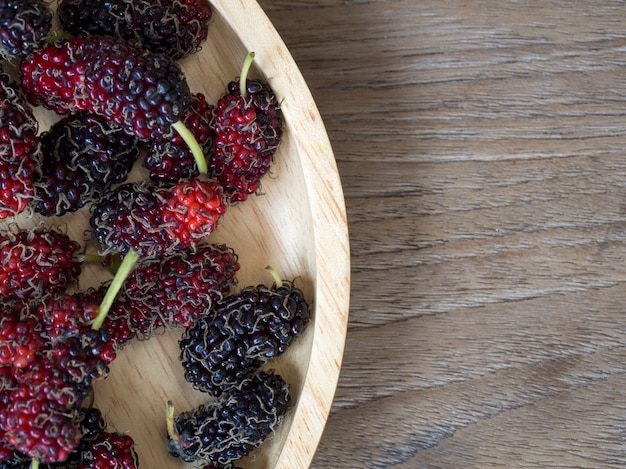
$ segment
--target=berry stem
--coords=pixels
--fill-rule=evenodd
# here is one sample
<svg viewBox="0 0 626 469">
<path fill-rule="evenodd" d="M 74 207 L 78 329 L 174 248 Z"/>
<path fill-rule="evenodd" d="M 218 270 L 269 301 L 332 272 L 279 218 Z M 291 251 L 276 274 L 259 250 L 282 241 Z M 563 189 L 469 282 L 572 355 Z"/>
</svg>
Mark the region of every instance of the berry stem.
<svg viewBox="0 0 626 469">
<path fill-rule="evenodd" d="M 133 269 L 139 258 L 139 254 L 131 250 L 124 257 L 99 307 L 98 314 L 92 323 L 92 329 L 97 330 L 101 328 L 106 317 L 118 293 L 127 277 L 129 276 Z"/>
<path fill-rule="evenodd" d="M 244 61 L 242 67 L 239 80 L 240 91 L 241 95 L 244 100 L 244 102 L 247 97 L 247 87 L 246 83 L 248 74 L 255 57 L 255 52 L 249 52 Z"/>
<path fill-rule="evenodd" d="M 49 36 L 45 39 L 46 44 L 53 44 L 58 40 L 63 39 L 67 34 L 64 30 L 55 31 L 55 32 Z"/>
<path fill-rule="evenodd" d="M 182 121 L 178 121 L 171 125 L 180 135 L 189 147 L 194 157 L 198 169 L 201 174 L 206 174 L 208 170 L 207 162 L 202 149 L 194 135 L 185 125 Z"/>
<path fill-rule="evenodd" d="M 178 443 L 179 438 L 174 425 L 175 413 L 174 403 L 170 400 L 168 400 L 166 410 L 166 427 L 168 435 L 174 442 Z"/>
<path fill-rule="evenodd" d="M 277 271 L 271 266 L 267 265 L 265 268 L 272 276 L 275 282 L 276 286 L 276 288 L 278 288 L 282 287 L 283 283 L 281 278 Z"/>
<path fill-rule="evenodd" d="M 30 469 L 39 469 L 39 460 L 36 458 L 32 458 L 34 459 L 31 459 Z"/>
<path fill-rule="evenodd" d="M 93 264 L 102 262 L 102 257 L 96 254 L 85 254 L 81 256 L 80 257 L 81 262 L 86 263 L 91 263 Z"/>
</svg>

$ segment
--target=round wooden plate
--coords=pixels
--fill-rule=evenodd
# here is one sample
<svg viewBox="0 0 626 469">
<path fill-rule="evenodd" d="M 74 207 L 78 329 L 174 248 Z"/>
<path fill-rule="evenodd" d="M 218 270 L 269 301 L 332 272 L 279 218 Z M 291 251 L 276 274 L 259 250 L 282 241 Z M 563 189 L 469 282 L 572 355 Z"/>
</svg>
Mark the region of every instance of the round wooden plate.
<svg viewBox="0 0 626 469">
<path fill-rule="evenodd" d="M 252 0 L 215 0 L 211 2 L 214 14 L 208 38 L 201 51 L 181 61 L 192 92 L 202 92 L 214 104 L 222 94 L 228 82 L 236 78 L 246 54 L 254 50 L 256 57 L 250 76 L 268 80 L 280 100 L 286 127 L 285 135 L 271 172 L 262 182 L 262 193 L 230 209 L 209 242 L 228 244 L 240 258 L 239 286 L 273 282 L 263 267 L 273 265 L 285 279 L 293 279 L 314 305 L 314 321 L 286 354 L 266 365 L 281 374 L 292 387 L 294 406 L 276 433 L 240 465 L 249 468 L 303 468 L 309 465 L 321 436 L 335 391 L 343 353 L 348 313 L 350 273 L 347 225 L 341 185 L 331 147 L 320 116 L 309 90 L 291 55 L 259 5 Z M 95 384 L 95 406 L 102 410 L 111 430 L 128 433 L 135 440 L 141 468 L 173 469 L 197 467 L 168 455 L 165 417 L 167 400 L 173 400 L 177 411 L 189 410 L 211 398 L 196 391 L 184 380 L 177 345 L 181 330 L 172 330 L 143 341 L 132 342 L 119 352 L 108 378 Z M 24 214 L 9 222 L 24 228 L 42 224 L 60 227 L 83 245 L 87 253 L 96 253 L 99 247 L 89 236 L 89 210 L 85 209 L 58 219 Z M 85 264 L 78 288 L 95 286 L 112 278 L 103 268 Z M 39 107 L 35 111 L 42 132 L 60 117 Z M 139 163 L 130 177 L 135 180 L 146 178 L 146 171 Z"/>
</svg>

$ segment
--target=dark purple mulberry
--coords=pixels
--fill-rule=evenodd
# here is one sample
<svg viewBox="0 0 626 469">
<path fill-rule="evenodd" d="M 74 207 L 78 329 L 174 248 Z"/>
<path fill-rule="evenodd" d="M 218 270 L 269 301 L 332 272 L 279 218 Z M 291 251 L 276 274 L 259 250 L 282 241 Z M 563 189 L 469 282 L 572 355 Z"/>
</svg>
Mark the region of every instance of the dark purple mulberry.
<svg viewBox="0 0 626 469">
<path fill-rule="evenodd" d="M 162 224 L 162 213 L 166 205 L 167 200 L 149 184 L 140 182 L 123 184 L 106 193 L 100 201 L 95 205 L 90 221 L 95 236 L 102 247 L 102 254 L 117 253 L 124 255 L 132 250 L 145 258 L 157 258 L 166 254 L 171 247 L 172 242 L 167 231 Z"/>
<path fill-rule="evenodd" d="M 123 182 L 126 178 L 140 152 L 137 139 L 125 132 L 122 128 L 105 120 L 101 117 L 87 112 L 81 112 L 64 118 L 57 122 L 41 136 L 42 159 L 39 174 L 35 184 L 36 197 L 35 210 L 44 215 L 62 215 L 97 201 L 112 184 Z"/>
<path fill-rule="evenodd" d="M 230 391 L 227 397 L 201 406 L 193 411 L 184 412 L 174 417 L 170 425 L 170 434 L 169 449 L 173 455 L 182 457 L 186 461 L 208 460 L 219 467 L 227 465 L 246 456 L 255 448 L 259 447 L 267 437 L 281 422 L 289 407 L 290 399 L 289 387 L 278 374 L 261 372 L 243 381 Z"/>
<path fill-rule="evenodd" d="M 49 33 L 52 25 L 52 13 L 47 3 L 42 0 L 0 0 L 0 55 L 6 59 L 17 57 L 23 58 L 31 52 L 42 45 Z"/>
<path fill-rule="evenodd" d="M 185 373 L 185 378 L 199 390 L 218 396 L 239 383 L 255 371 L 268 360 L 283 353 L 295 339 L 302 333 L 310 319 L 310 309 L 301 290 L 296 288 L 290 283 L 285 282 L 280 286 L 267 287 L 263 285 L 248 287 L 237 293 L 223 299 L 207 314 L 199 318 L 190 328 L 186 329 L 179 343 L 181 353 L 180 357 Z"/>
<path fill-rule="evenodd" d="M 135 41 L 148 51 L 167 55 L 176 61 L 198 50 L 201 44 L 207 37 L 209 24 L 212 14 L 210 6 L 201 0 L 171 0 L 165 1 L 143 0 L 63 0 L 59 4 L 58 10 L 60 21 L 66 31 L 73 33 L 86 33 L 98 35 L 116 35 L 126 40 Z"/>
</svg>

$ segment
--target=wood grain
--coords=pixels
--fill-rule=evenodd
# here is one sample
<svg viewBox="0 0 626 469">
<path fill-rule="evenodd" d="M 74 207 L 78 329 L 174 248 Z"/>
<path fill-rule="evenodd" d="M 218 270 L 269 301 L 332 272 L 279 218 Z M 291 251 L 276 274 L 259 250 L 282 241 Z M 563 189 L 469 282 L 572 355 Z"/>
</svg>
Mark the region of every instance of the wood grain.
<svg viewBox="0 0 626 469">
<path fill-rule="evenodd" d="M 339 167 L 347 205 L 352 259 L 352 291 L 348 334 L 342 370 L 331 414 L 312 466 L 316 468 L 593 468 L 626 467 L 626 316 L 625 212 L 626 208 L 626 19 L 623 2 L 607 1 L 388 1 L 263 0 L 259 1 L 291 51 L 311 89 L 325 123 Z"/>
</svg>

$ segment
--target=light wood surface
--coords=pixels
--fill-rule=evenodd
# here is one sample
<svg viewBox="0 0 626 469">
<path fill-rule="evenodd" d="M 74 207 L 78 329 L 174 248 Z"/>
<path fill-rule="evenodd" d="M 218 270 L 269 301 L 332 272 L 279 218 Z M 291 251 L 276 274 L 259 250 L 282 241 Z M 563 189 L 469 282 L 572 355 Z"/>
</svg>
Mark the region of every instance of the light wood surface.
<svg viewBox="0 0 626 469">
<path fill-rule="evenodd" d="M 349 325 L 343 365 L 332 411 L 311 467 L 318 468 L 626 468 L 626 151 L 626 3 L 619 1 L 419 1 L 260 0 L 293 55 L 313 93 L 331 139 L 346 198 L 352 258 L 352 286 Z"/>
</svg>

